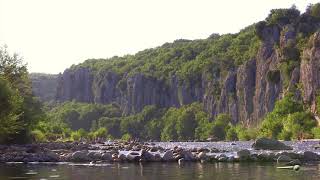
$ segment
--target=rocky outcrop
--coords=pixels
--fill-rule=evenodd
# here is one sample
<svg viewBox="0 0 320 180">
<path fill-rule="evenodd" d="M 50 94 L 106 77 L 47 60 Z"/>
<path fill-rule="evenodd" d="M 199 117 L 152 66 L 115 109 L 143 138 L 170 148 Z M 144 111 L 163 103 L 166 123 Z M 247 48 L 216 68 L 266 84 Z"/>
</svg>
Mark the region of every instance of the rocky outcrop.
<svg viewBox="0 0 320 180">
<path fill-rule="evenodd" d="M 288 146 L 281 142 L 276 140 L 264 138 L 259 138 L 261 139 L 258 139 L 253 143 L 252 148 L 254 148 L 256 150 L 292 150 L 293 148 L 289 146 Z"/>
<path fill-rule="evenodd" d="M 319 90 L 320 86 L 320 32 L 316 32 L 310 39 L 308 46 L 304 51 L 303 53 L 300 71 L 301 77 L 301 82 L 303 86 L 303 98 L 305 102 L 311 105 L 311 111 L 314 112 L 316 111 L 316 99 L 317 91 Z"/>
<path fill-rule="evenodd" d="M 30 79 L 32 84 L 32 91 L 35 96 L 39 97 L 41 101 L 47 101 L 54 100 L 56 95 L 56 91 L 58 83 L 58 75 L 50 74 L 35 73 L 31 73 L 29 76 Z"/>
<path fill-rule="evenodd" d="M 93 76 L 90 69 L 86 68 L 78 68 L 77 70 L 73 71 L 69 69 L 65 70 L 63 74 L 59 77 L 59 81 L 57 89 L 57 99 L 61 101 L 65 101 L 76 100 L 80 102 L 87 102 L 89 103 L 93 102 L 92 83 L 93 85 Z"/>
<path fill-rule="evenodd" d="M 256 56 L 250 60 L 241 65 L 224 70 L 217 75 L 210 74 L 203 72 L 202 76 L 196 81 L 187 81 L 180 79 L 177 74 L 170 75 L 165 79 L 159 79 L 143 73 L 129 74 L 118 74 L 110 69 L 106 69 L 100 72 L 95 72 L 91 69 L 87 67 L 79 67 L 66 70 L 59 78 L 59 82 L 57 90 L 57 101 L 64 101 L 76 100 L 82 102 L 109 104 L 107 103 L 116 103 L 120 105 L 124 115 L 140 112 L 146 105 L 156 105 L 159 107 L 177 107 L 195 102 L 202 102 L 205 108 L 213 117 L 220 113 L 227 113 L 231 115 L 233 123 L 241 122 L 247 125 L 256 125 L 269 112 L 273 110 L 276 101 L 281 98 L 288 91 L 294 92 L 299 98 L 301 94 L 304 101 L 311 104 L 313 112 L 315 112 L 315 101 L 316 93 L 320 87 L 320 50 L 320 33 L 315 33 L 310 40 L 309 47 L 304 50 L 301 66 L 294 67 L 290 74 L 285 76 L 280 68 L 281 64 L 292 58 L 292 54 L 282 50 L 290 48 L 296 49 L 296 38 L 297 34 L 293 25 L 265 25 L 260 30 L 259 35 L 262 40 L 260 47 Z M 303 91 L 297 88 L 300 82 L 303 84 Z"/>
</svg>

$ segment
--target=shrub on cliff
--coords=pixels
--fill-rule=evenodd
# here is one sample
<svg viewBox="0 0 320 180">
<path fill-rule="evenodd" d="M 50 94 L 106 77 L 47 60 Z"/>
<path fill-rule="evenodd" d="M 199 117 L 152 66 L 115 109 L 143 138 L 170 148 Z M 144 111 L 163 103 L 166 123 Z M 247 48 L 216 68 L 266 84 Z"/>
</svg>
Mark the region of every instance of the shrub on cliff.
<svg viewBox="0 0 320 180">
<path fill-rule="evenodd" d="M 276 102 L 275 106 L 272 112 L 268 113 L 262 122 L 259 133 L 259 137 L 267 137 L 276 139 L 276 138 L 288 140 L 295 139 L 301 139 L 308 138 L 312 137 L 311 129 L 316 126 L 316 122 L 310 113 L 304 110 L 301 102 L 296 100 L 293 94 L 288 94 L 282 99 Z"/>
</svg>

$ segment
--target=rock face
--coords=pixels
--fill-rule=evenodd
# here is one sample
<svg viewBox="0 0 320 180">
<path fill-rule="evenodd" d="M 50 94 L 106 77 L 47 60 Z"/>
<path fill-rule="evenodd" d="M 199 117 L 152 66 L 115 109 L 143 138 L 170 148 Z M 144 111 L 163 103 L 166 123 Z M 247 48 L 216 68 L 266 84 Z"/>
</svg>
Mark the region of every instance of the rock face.
<svg viewBox="0 0 320 180">
<path fill-rule="evenodd" d="M 309 43 L 309 47 L 304 50 L 302 59 L 300 72 L 301 76 L 301 81 L 303 85 L 303 97 L 304 101 L 310 104 L 311 104 L 311 111 L 315 112 L 316 110 L 316 94 L 320 87 L 320 70 L 319 72 L 320 66 L 320 32 L 316 32 L 310 39 Z"/>
<path fill-rule="evenodd" d="M 31 73 L 29 76 L 32 83 L 32 90 L 34 95 L 40 98 L 41 101 L 47 101 L 54 100 L 56 95 L 56 91 L 58 83 L 58 75 L 48 74 L 35 73 Z"/>
<path fill-rule="evenodd" d="M 253 143 L 252 148 L 254 148 L 256 150 L 292 150 L 292 147 L 288 146 L 283 143 L 279 141 L 265 138 L 262 138 L 258 139 Z"/>
<path fill-rule="evenodd" d="M 310 40 L 310 46 L 304 50 L 301 66 L 295 67 L 290 74 L 288 86 L 284 86 L 284 81 L 285 77 L 279 69 L 280 64 L 284 59 L 288 59 L 287 55 L 281 52 L 278 48 L 285 48 L 296 42 L 296 36 L 295 29 L 289 25 L 278 26 L 272 25 L 263 27 L 260 33 L 262 41 L 258 52 L 254 58 L 249 60 L 242 65 L 229 69 L 223 74 L 209 76 L 204 71 L 200 80 L 187 83 L 181 80 L 176 74 L 171 75 L 165 80 L 155 78 L 142 73 L 119 75 L 112 70 L 107 69 L 103 71 L 96 72 L 88 67 L 81 67 L 65 70 L 63 74 L 59 76 L 56 100 L 61 101 L 66 101 L 75 100 L 80 102 L 97 103 L 116 103 L 120 105 L 124 115 L 140 112 L 146 105 L 156 105 L 159 107 L 177 107 L 194 102 L 202 102 L 206 110 L 214 116 L 220 113 L 227 113 L 231 115 L 233 123 L 241 122 L 248 125 L 253 125 L 258 124 L 265 114 L 273 110 L 276 101 L 281 98 L 286 90 L 295 91 L 297 86 L 300 81 L 303 85 L 303 91 L 302 96 L 304 101 L 311 104 L 313 112 L 315 111 L 315 99 L 316 93 L 320 86 L 320 33 L 315 33 Z"/>
</svg>

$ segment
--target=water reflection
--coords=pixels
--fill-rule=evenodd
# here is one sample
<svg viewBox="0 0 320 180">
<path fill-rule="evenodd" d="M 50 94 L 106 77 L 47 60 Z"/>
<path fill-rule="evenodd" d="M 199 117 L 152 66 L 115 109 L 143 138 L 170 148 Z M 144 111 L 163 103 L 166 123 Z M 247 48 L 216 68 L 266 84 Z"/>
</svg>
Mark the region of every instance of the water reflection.
<svg viewBox="0 0 320 180">
<path fill-rule="evenodd" d="M 142 180 L 194 180 L 199 179 L 203 180 L 210 179 L 232 179 L 230 180 L 245 179 L 270 180 L 275 179 L 287 180 L 288 179 L 320 179 L 320 165 L 318 164 L 310 165 L 302 167 L 302 169 L 298 171 L 276 169 L 276 164 L 270 163 L 212 163 L 201 164 L 199 163 L 186 163 L 182 166 L 180 166 L 176 163 L 127 163 L 116 163 L 106 166 L 89 166 L 55 165 L 33 164 L 35 165 L 15 164 L 0 164 L 0 179 L 2 180 L 19 178 L 32 179 L 59 179 L 82 180 L 95 180 L 104 179 L 127 180 L 133 180 L 137 179 Z"/>
</svg>

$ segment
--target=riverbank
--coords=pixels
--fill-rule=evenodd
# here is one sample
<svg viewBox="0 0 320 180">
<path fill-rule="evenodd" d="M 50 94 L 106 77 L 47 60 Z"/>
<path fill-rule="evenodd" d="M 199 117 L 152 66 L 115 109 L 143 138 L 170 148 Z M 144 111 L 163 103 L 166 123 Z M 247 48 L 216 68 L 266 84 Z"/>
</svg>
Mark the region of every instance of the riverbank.
<svg viewBox="0 0 320 180">
<path fill-rule="evenodd" d="M 93 164 L 97 164 L 107 162 L 177 162 L 181 164 L 185 162 L 250 162 L 279 162 L 299 164 L 312 161 L 320 161 L 320 149 L 318 149 L 319 142 L 315 141 L 293 142 L 285 142 L 285 144 L 278 141 L 273 141 L 269 142 L 264 140 L 259 143 L 259 141 L 253 142 L 213 142 L 209 143 L 181 142 L 163 142 L 157 143 L 125 142 L 118 141 L 114 142 L 98 143 L 71 142 L 61 143 L 48 143 L 21 145 L 0 145 L 0 162 L 4 163 L 13 162 L 21 162 L 25 163 L 38 162 L 85 162 Z"/>
</svg>

